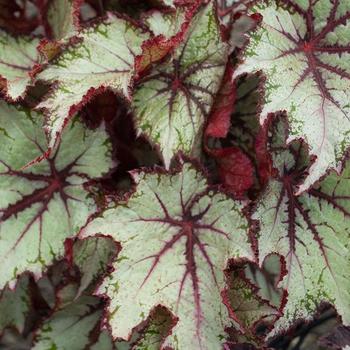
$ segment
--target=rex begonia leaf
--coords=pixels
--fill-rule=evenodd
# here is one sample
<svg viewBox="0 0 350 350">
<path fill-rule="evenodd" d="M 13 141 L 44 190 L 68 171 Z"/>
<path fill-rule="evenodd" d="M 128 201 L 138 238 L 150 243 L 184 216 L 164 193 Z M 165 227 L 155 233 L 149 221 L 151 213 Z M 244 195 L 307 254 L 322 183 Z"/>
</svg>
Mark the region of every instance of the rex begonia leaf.
<svg viewBox="0 0 350 350">
<path fill-rule="evenodd" d="M 14 100 L 24 97 L 26 90 L 32 83 L 34 71 L 39 59 L 39 54 L 37 50 L 37 46 L 39 43 L 39 39 L 27 36 L 20 36 L 14 37 L 0 29 L 0 90 L 4 89 L 6 95 L 9 99 Z"/>
<path fill-rule="evenodd" d="M 50 349 L 61 350 L 84 349 L 91 343 L 90 335 L 101 320 L 103 310 L 101 306 L 101 301 L 99 298 L 88 296 L 82 296 L 74 302 L 69 304 L 64 308 L 59 310 L 55 310 L 50 318 L 44 321 L 42 325 L 36 334 L 32 350 L 45 350 Z"/>
<path fill-rule="evenodd" d="M 283 316 L 275 323 L 274 334 L 286 329 L 299 319 L 309 319 L 322 302 L 328 302 L 334 305 L 345 324 L 350 324 L 350 254 L 349 249 L 350 227 L 350 162 L 346 161 L 342 173 L 338 175 L 335 171 L 331 172 L 318 183 L 314 185 L 306 192 L 298 196 L 294 192 L 298 185 L 307 175 L 307 170 L 310 164 L 306 146 L 301 142 L 294 141 L 286 146 L 287 132 L 286 120 L 282 118 L 273 122 L 270 131 L 272 136 L 270 149 L 272 153 L 274 166 L 277 171 L 258 203 L 253 218 L 259 220 L 260 224 L 259 243 L 259 259 L 262 263 L 265 257 L 272 253 L 278 253 L 284 257 L 287 273 L 279 285 L 288 291 L 287 301 L 283 311 Z"/>
<path fill-rule="evenodd" d="M 55 40 L 59 40 L 73 36 L 78 33 L 76 32 L 79 28 L 79 7 L 83 0 L 50 0 L 48 4 L 46 16 L 50 29 L 50 34 Z"/>
<path fill-rule="evenodd" d="M 61 133 L 69 118 L 73 116 L 97 91 L 108 88 L 130 100 L 130 87 L 135 71 L 134 66 L 136 57 L 142 53 L 141 44 L 150 37 L 134 24 L 123 18 L 110 14 L 104 22 L 81 30 L 78 35 L 72 39 L 73 43 L 66 48 L 60 56 L 56 58 L 38 75 L 38 79 L 54 84 L 53 90 L 49 94 L 36 108 L 45 110 L 47 116 L 46 127 L 50 140 L 49 147 L 55 146 Z"/>
<path fill-rule="evenodd" d="M 249 223 L 241 211 L 242 203 L 233 200 L 222 193 L 209 190 L 206 179 L 189 163 L 185 163 L 179 173 L 153 173 L 141 172 L 133 174 L 137 187 L 127 202 L 121 202 L 113 208 L 109 208 L 83 228 L 80 234 L 82 237 L 93 236 L 98 233 L 112 236 L 121 246 L 121 250 L 113 266 L 115 270 L 104 281 L 96 292 L 110 297 L 108 318 L 113 336 L 128 340 L 133 328 L 146 320 L 151 311 L 158 305 L 164 306 L 178 319 L 170 334 L 164 339 L 163 347 L 170 346 L 176 349 L 220 349 L 225 333 L 225 326 L 230 325 L 230 320 L 220 294 L 225 285 L 224 270 L 229 258 L 244 258 L 252 260 L 254 256 L 248 237 Z"/>
<path fill-rule="evenodd" d="M 214 7 L 210 2 L 194 16 L 183 40 L 167 61 L 154 67 L 148 75 L 141 79 L 135 91 L 133 105 L 136 116 L 136 124 L 140 132 L 144 132 L 155 144 L 159 145 L 165 164 L 168 167 L 174 154 L 180 150 L 187 154 L 196 153 L 196 149 L 201 141 L 203 125 L 209 112 L 224 73 L 230 46 L 222 41 Z"/>
<path fill-rule="evenodd" d="M 263 16 L 261 27 L 251 35 L 250 43 L 243 52 L 243 63 L 236 69 L 236 75 L 246 72 L 262 71 L 266 77 L 265 88 L 265 99 L 261 117 L 263 121 L 270 112 L 286 111 L 290 122 L 291 132 L 289 140 L 303 138 L 309 145 L 311 154 L 317 157 L 304 181 L 296 190 L 300 193 L 308 188 L 331 168 L 335 168 L 344 155 L 350 141 L 350 68 L 348 64 L 350 49 L 350 2 L 338 0 L 306 1 L 299 0 L 261 1 L 251 11 L 258 12 Z"/>
<path fill-rule="evenodd" d="M 31 160 L 42 154 L 47 146 L 47 140 L 42 127 L 43 119 L 42 115 L 8 105 L 3 100 L 0 104 L 0 261 L 2 268 L 0 279 L 0 288 L 7 282 L 15 279 L 17 274 L 27 270 L 39 275 L 46 266 L 64 253 L 63 243 L 66 238 L 75 234 L 85 222 L 88 216 L 96 210 L 96 206 L 88 191 L 84 188 L 84 184 L 89 180 L 100 176 L 108 171 L 112 165 L 110 154 L 111 147 L 106 134 L 102 127 L 93 132 L 86 129 L 77 121 L 70 124 L 59 148 L 51 157 L 29 168 L 20 170 Z"/>
</svg>

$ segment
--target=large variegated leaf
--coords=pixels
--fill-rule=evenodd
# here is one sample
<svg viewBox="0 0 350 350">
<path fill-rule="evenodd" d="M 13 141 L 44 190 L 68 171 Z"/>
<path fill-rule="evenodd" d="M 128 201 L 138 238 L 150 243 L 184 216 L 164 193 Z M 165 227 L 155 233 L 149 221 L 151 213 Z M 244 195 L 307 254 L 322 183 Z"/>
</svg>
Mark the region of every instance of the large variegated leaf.
<svg viewBox="0 0 350 350">
<path fill-rule="evenodd" d="M 110 146 L 105 131 L 101 128 L 94 132 L 88 131 L 77 121 L 69 125 L 60 147 L 51 157 L 28 169 L 19 170 L 30 161 L 40 155 L 47 147 L 46 137 L 42 129 L 43 116 L 8 105 L 4 102 L 0 102 L 0 247 L 0 261 L 1 267 L 0 284 L 1 288 L 6 282 L 14 279 L 18 273 L 28 270 L 38 274 L 51 262 L 64 252 L 63 241 L 78 231 L 85 222 L 88 216 L 96 210 L 94 202 L 89 194 L 84 188 L 84 183 L 107 172 L 112 165 L 110 158 Z"/>
<path fill-rule="evenodd" d="M 306 171 L 309 164 L 306 146 L 302 143 L 294 141 L 291 145 L 286 147 L 287 129 L 284 118 L 282 122 L 274 121 L 272 131 L 272 142 L 271 149 L 273 153 L 274 165 L 278 171 L 276 178 L 272 179 L 257 206 L 254 218 L 260 221 L 259 248 L 260 262 L 273 251 L 284 256 L 286 264 L 287 273 L 280 285 L 288 290 L 288 299 L 284 310 L 284 314 L 275 325 L 274 334 L 289 327 L 299 318 L 309 319 L 316 310 L 321 302 L 328 302 L 333 304 L 341 316 L 345 324 L 350 324 L 350 254 L 349 249 L 350 227 L 350 162 L 346 161 L 344 171 L 339 175 L 333 171 L 318 183 L 300 196 L 295 195 L 296 188 L 306 175 Z"/>
<path fill-rule="evenodd" d="M 115 269 L 99 288 L 98 293 L 108 295 L 111 300 L 109 306 L 109 321 L 114 336 L 128 339 L 134 327 L 146 320 L 151 311 L 158 305 L 168 308 L 178 320 L 171 333 L 164 341 L 164 346 L 171 346 L 176 349 L 220 349 L 225 332 L 225 326 L 229 325 L 229 317 L 221 299 L 220 293 L 224 286 L 224 270 L 229 258 L 242 258 L 253 259 L 253 253 L 247 238 L 248 223 L 241 211 L 242 205 L 222 193 L 209 191 L 206 179 L 190 163 L 185 163 L 179 173 L 171 174 L 146 173 L 142 172 L 133 175 L 137 186 L 136 191 L 132 194 L 127 203 L 119 203 L 113 208 L 108 209 L 99 217 L 90 222 L 81 232 L 81 237 L 92 236 L 97 233 L 108 234 L 121 244 L 121 251 L 114 265 Z"/>
<path fill-rule="evenodd" d="M 32 73 L 33 69 L 38 62 L 39 54 L 36 48 L 39 43 L 39 39 L 23 36 L 14 37 L 1 30 L 0 31 L 0 91 L 3 87 L 7 96 L 10 100 L 16 100 L 21 97 L 24 97 L 27 88 L 32 82 Z"/>
<path fill-rule="evenodd" d="M 350 48 L 350 0 L 330 0 L 314 1 L 292 0 L 280 0 L 278 4 L 274 1 L 260 2 L 252 11 L 261 13 L 263 17 L 261 28 L 251 35 L 251 41 L 244 53 L 244 62 L 237 68 L 236 75 L 246 72 L 254 72 L 262 70 L 266 77 L 265 88 L 266 92 L 262 115 L 263 121 L 269 113 L 281 110 L 287 110 L 291 128 L 290 140 L 302 137 L 309 144 L 311 153 L 318 158 L 311 168 L 309 174 L 297 190 L 300 193 L 308 188 L 324 174 L 328 168 L 334 168 L 342 158 L 350 142 L 350 107 L 349 103 L 350 93 L 350 69 L 348 64 Z"/>
<path fill-rule="evenodd" d="M 130 88 L 134 73 L 134 65 L 136 57 L 142 53 L 141 46 L 144 40 L 149 38 L 147 34 L 127 20 L 110 14 L 106 21 L 81 31 L 72 44 L 65 49 L 64 53 L 52 61 L 45 70 L 38 75 L 38 79 L 54 84 L 53 91 L 36 108 L 46 110 L 47 118 L 47 129 L 50 139 L 49 147 L 53 147 L 57 142 L 59 136 L 68 120 L 80 107 L 86 103 L 97 90 L 108 88 L 128 99 L 130 98 Z"/>
<path fill-rule="evenodd" d="M 136 122 L 138 129 L 150 137 L 152 142 L 159 145 L 166 165 L 168 167 L 174 154 L 179 150 L 188 154 L 195 153 L 201 138 L 202 127 L 213 103 L 213 99 L 220 85 L 225 68 L 229 46 L 221 40 L 220 31 L 216 18 L 216 14 L 212 2 L 200 10 L 194 17 L 183 41 L 175 50 L 169 60 L 155 67 L 138 85 L 135 92 L 133 104 L 136 115 Z M 164 19 L 163 26 L 170 26 Z"/>
</svg>

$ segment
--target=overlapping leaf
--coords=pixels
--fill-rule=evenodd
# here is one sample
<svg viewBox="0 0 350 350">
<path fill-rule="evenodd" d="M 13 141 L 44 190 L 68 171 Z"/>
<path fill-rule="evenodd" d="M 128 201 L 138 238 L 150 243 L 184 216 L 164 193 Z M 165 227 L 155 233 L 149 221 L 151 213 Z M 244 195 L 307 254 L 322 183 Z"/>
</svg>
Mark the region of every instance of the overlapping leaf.
<svg viewBox="0 0 350 350">
<path fill-rule="evenodd" d="M 142 79 L 136 89 L 133 102 L 133 106 L 136 114 L 136 122 L 138 129 L 148 135 L 153 143 L 159 145 L 167 168 L 173 156 L 177 151 L 181 150 L 187 154 L 196 153 L 200 142 L 203 125 L 212 105 L 214 97 L 220 85 L 226 64 L 229 46 L 221 40 L 219 25 L 216 20 L 216 15 L 212 2 L 203 8 L 193 17 L 191 24 L 183 41 L 176 49 L 169 60 L 156 66 L 149 75 Z"/>
<path fill-rule="evenodd" d="M 91 342 L 90 335 L 95 327 L 98 326 L 102 316 L 101 301 L 97 297 L 83 296 L 76 301 L 70 304 L 66 307 L 60 310 L 56 310 L 50 318 L 45 321 L 36 335 L 32 349 L 35 350 L 44 350 L 51 349 L 60 350 L 83 349 L 87 347 Z"/>
<path fill-rule="evenodd" d="M 106 272 L 108 264 L 112 258 L 117 252 L 117 248 L 111 239 L 104 237 L 93 237 L 83 240 L 79 240 L 73 243 L 74 242 L 65 241 L 67 255 L 68 255 L 72 263 L 78 266 L 81 276 L 79 288 L 77 292 L 77 297 L 90 286 L 99 277 Z"/>
<path fill-rule="evenodd" d="M 76 34 L 79 27 L 79 7 L 83 0 L 50 0 L 48 4 L 47 13 L 46 15 L 47 21 L 50 27 L 50 33 L 53 38 L 57 40 L 68 38 Z"/>
<path fill-rule="evenodd" d="M 39 43 L 38 39 L 32 37 L 22 36 L 14 37 L 0 29 L 0 90 L 4 89 L 6 96 L 12 100 L 16 100 L 25 95 L 26 90 L 33 80 L 33 71 L 39 60 L 39 55 L 36 48 Z"/>
<path fill-rule="evenodd" d="M 348 65 L 350 46 L 350 2 L 337 0 L 310 1 L 292 0 L 274 1 L 260 2 L 251 10 L 262 14 L 263 20 L 261 27 L 251 35 L 251 40 L 243 55 L 244 61 L 237 69 L 236 75 L 246 72 L 254 72 L 262 70 L 266 77 L 265 89 L 266 93 L 262 114 L 263 121 L 269 113 L 283 110 L 287 111 L 291 129 L 290 140 L 301 137 L 308 143 L 311 153 L 318 158 L 310 169 L 309 174 L 297 190 L 299 193 L 308 188 L 324 174 L 327 169 L 336 167 L 344 155 L 350 141 L 350 115 L 349 106 L 350 70 Z"/>
<path fill-rule="evenodd" d="M 134 73 L 135 58 L 142 53 L 141 45 L 150 35 L 145 33 L 134 24 L 123 18 L 110 14 L 104 22 L 81 31 L 75 38 L 75 43 L 67 47 L 61 55 L 50 63 L 48 67 L 38 75 L 38 79 L 55 84 L 52 92 L 38 105 L 38 109 L 45 109 L 47 116 L 47 129 L 50 139 L 49 147 L 56 145 L 63 128 L 67 122 L 76 112 L 83 105 L 98 91 L 104 88 L 108 88 L 128 99 L 130 98 L 130 89 Z"/>
<path fill-rule="evenodd" d="M 4 288 L 1 294 L 0 303 L 0 333 L 2 333 L 5 328 L 9 327 L 14 328 L 19 332 L 23 332 L 25 327 L 26 315 L 28 315 L 31 307 L 30 284 L 30 276 L 24 274 L 18 281 L 15 288 L 12 290 L 8 287 Z"/>
<path fill-rule="evenodd" d="M 51 157 L 28 169 L 19 170 L 33 159 L 42 154 L 47 147 L 47 142 L 42 127 L 43 117 L 37 113 L 7 105 L 5 102 L 0 102 L 0 109 L 0 261 L 2 268 L 0 279 L 1 288 L 8 281 L 15 279 L 17 274 L 26 270 L 39 274 L 48 264 L 61 255 L 64 251 L 63 243 L 66 238 L 76 233 L 85 222 L 87 218 L 96 208 L 93 200 L 84 188 L 84 184 L 90 179 L 100 176 L 108 171 L 112 165 L 110 158 L 110 146 L 105 131 L 101 128 L 93 132 L 87 130 L 77 121 L 70 124 L 59 148 Z"/>
<path fill-rule="evenodd" d="M 260 221 L 261 230 L 259 234 L 259 255 L 261 263 L 266 256 L 273 252 L 283 255 L 285 259 L 287 272 L 281 284 L 288 292 L 288 299 L 281 318 L 276 322 L 273 334 L 289 327 L 298 319 L 309 319 L 322 302 L 328 302 L 334 305 L 345 324 L 350 324 L 350 256 L 349 247 L 350 225 L 350 161 L 345 162 L 344 169 L 340 175 L 332 172 L 302 195 L 296 197 L 295 192 L 298 185 L 307 175 L 307 169 L 310 164 L 305 144 L 295 141 L 288 147 L 286 143 L 287 136 L 286 120 L 273 122 L 271 148 L 273 153 L 274 165 L 278 171 L 276 177 L 270 181 L 268 188 L 258 203 L 254 218 Z"/>
<path fill-rule="evenodd" d="M 225 334 L 225 326 L 230 324 L 228 315 L 222 302 L 220 293 L 224 286 L 224 270 L 229 258 L 242 258 L 253 259 L 253 254 L 247 237 L 248 223 L 241 211 L 242 205 L 221 193 L 208 191 L 207 180 L 189 163 L 185 163 L 181 171 L 175 174 L 141 173 L 133 174 L 138 187 L 126 203 L 120 203 L 106 211 L 87 225 L 81 232 L 81 237 L 92 236 L 98 233 L 110 235 L 121 244 L 121 251 L 114 265 L 115 269 L 99 288 L 97 293 L 106 294 L 112 299 L 109 305 L 109 321 L 114 336 L 128 339 L 133 328 L 145 320 L 152 310 L 158 305 L 168 308 L 178 320 L 171 333 L 165 340 L 163 346 L 171 346 L 177 349 L 219 349 Z"/>
</svg>

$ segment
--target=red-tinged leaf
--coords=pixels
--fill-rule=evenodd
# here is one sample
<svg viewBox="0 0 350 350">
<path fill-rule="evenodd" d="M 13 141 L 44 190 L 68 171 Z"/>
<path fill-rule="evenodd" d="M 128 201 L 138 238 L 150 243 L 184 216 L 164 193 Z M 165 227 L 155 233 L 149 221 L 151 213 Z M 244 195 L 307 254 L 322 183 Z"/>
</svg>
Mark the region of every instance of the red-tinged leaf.
<svg viewBox="0 0 350 350">
<path fill-rule="evenodd" d="M 72 264 L 74 264 L 79 268 L 80 274 L 79 288 L 76 292 L 75 297 L 78 297 L 90 287 L 90 290 L 95 287 L 94 283 L 102 276 L 106 273 L 108 267 L 112 260 L 117 254 L 119 250 L 118 246 L 108 237 L 101 237 L 97 236 L 86 239 L 73 242 L 69 238 L 66 242 L 66 255 L 70 259 Z M 71 241 L 71 247 L 67 242 Z"/>
<path fill-rule="evenodd" d="M 135 62 L 135 68 L 137 74 L 141 74 L 154 63 L 161 60 L 163 58 L 178 45 L 181 40 L 182 32 L 178 37 L 167 39 L 164 36 L 160 35 L 147 41 L 143 43 L 142 48 L 142 55 L 138 56 Z"/>
<path fill-rule="evenodd" d="M 227 134 L 230 126 L 231 118 L 234 108 L 235 94 L 236 96 L 235 85 L 233 82 L 233 67 L 230 61 L 227 65 L 224 77 L 219 91 L 216 96 L 215 101 L 210 114 L 208 124 L 206 129 L 205 134 L 208 137 L 224 138 Z"/>
<path fill-rule="evenodd" d="M 257 170 L 260 183 L 262 187 L 265 187 L 273 173 L 272 159 L 268 149 L 268 132 L 270 127 L 270 123 L 273 119 L 271 118 L 266 120 L 264 124 L 260 129 L 256 136 L 255 143 L 255 150 L 257 165 Z"/>
<path fill-rule="evenodd" d="M 270 301 L 260 297 L 258 293 L 258 287 L 251 284 L 250 280 L 247 279 L 244 272 L 244 268 L 236 269 L 229 273 L 228 284 L 227 288 L 223 292 L 225 303 L 230 313 L 234 315 L 242 326 L 242 334 L 236 335 L 237 342 L 245 342 L 257 345 L 263 345 L 264 343 L 262 335 L 258 333 L 257 328 L 262 324 L 264 324 L 265 328 L 271 327 L 280 314 L 278 307 L 273 306 Z"/>
<path fill-rule="evenodd" d="M 245 46 L 248 41 L 248 33 L 254 29 L 261 20 L 261 16 L 257 13 L 252 15 L 247 15 L 249 9 L 256 0 L 215 0 L 216 3 L 218 19 L 220 23 L 223 37 L 228 41 L 229 41 L 234 48 L 241 48 Z"/>
<path fill-rule="evenodd" d="M 254 183 L 254 169 L 251 161 L 239 148 L 235 147 L 229 147 L 231 148 L 226 148 L 214 150 L 210 152 L 212 156 L 214 156 L 217 162 L 219 175 L 222 183 L 228 190 L 234 194 L 239 197 L 243 195 Z"/>
<path fill-rule="evenodd" d="M 119 112 L 123 113 L 127 113 L 126 108 L 124 108 L 123 103 L 112 91 L 108 91 L 103 92 L 92 99 L 82 110 L 80 114 L 83 120 L 87 125 L 89 127 L 93 129 L 101 125 L 102 122 L 106 122 L 107 125 L 110 125 Z"/>
<path fill-rule="evenodd" d="M 151 11 L 143 16 L 142 20 L 153 33 L 156 36 L 144 42 L 142 46 L 142 54 L 136 58 L 135 66 L 137 73 L 141 74 L 154 63 L 162 59 L 179 46 L 184 39 L 189 26 L 200 5 L 200 1 L 197 0 L 180 3 L 178 3 L 175 10 L 169 12 L 155 11 Z"/>
<path fill-rule="evenodd" d="M 98 289 L 98 294 L 106 294 L 110 299 L 107 316 L 114 337 L 120 337 L 128 341 L 134 327 L 145 321 L 153 309 L 159 305 L 166 307 L 178 320 L 171 333 L 167 335 L 161 348 L 169 346 L 181 349 L 216 349 L 222 346 L 225 327 L 232 324 L 221 300 L 221 291 L 224 286 L 224 270 L 230 258 L 255 259 L 248 237 L 248 222 L 241 210 L 242 204 L 219 192 L 208 191 L 208 183 L 201 173 L 190 163 L 185 163 L 178 173 L 134 172 L 135 191 L 126 202 L 120 202 L 106 210 L 102 214 L 91 221 L 81 232 L 81 237 L 94 236 L 98 233 L 110 235 L 121 244 L 121 250 L 117 259 L 113 264 L 114 270 Z"/>
<path fill-rule="evenodd" d="M 270 165 L 268 152 L 266 152 L 267 142 L 265 138 L 266 134 L 266 127 L 261 127 L 258 120 L 259 104 L 261 94 L 259 89 L 260 79 L 259 75 L 251 75 L 242 77 L 233 82 L 233 86 L 228 90 L 235 93 L 234 100 L 232 94 L 232 106 L 227 105 L 227 112 L 230 108 L 232 112 L 229 116 L 229 128 L 226 137 L 213 140 L 207 138 L 205 141 L 205 148 L 208 154 L 218 162 L 218 170 L 214 169 L 214 173 L 221 178 L 221 182 L 228 183 L 237 180 L 236 184 L 238 192 L 247 191 L 257 193 L 264 187 L 269 176 Z M 225 131 L 226 127 L 215 134 L 219 136 L 221 131 Z M 213 130 L 215 125 L 208 125 L 212 127 L 208 130 Z M 225 115 L 225 123 L 228 122 Z M 229 162 L 232 166 L 231 170 Z"/>
<path fill-rule="evenodd" d="M 37 317 L 35 314 L 34 294 L 38 292 L 32 277 L 28 274 L 23 274 L 16 282 L 15 287 L 11 289 L 8 285 L 1 291 L 0 298 L 0 339 L 5 328 L 11 328 L 16 330 L 20 334 L 30 327 L 28 323 L 27 317 L 34 317 L 32 321 L 34 322 Z"/>
</svg>

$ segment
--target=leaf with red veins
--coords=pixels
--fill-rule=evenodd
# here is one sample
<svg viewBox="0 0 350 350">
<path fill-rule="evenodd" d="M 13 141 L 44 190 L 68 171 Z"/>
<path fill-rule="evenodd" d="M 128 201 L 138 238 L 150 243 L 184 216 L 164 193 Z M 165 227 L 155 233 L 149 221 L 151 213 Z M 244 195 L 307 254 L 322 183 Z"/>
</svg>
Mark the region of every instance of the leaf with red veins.
<svg viewBox="0 0 350 350">
<path fill-rule="evenodd" d="M 193 18 L 182 43 L 174 51 L 167 61 L 153 68 L 148 76 L 141 79 L 135 91 L 133 105 L 136 116 L 136 124 L 139 130 L 147 135 L 153 143 L 158 144 L 167 168 L 174 154 L 181 150 L 187 154 L 194 154 L 198 153 L 204 123 L 210 111 L 216 93 L 220 86 L 226 65 L 229 50 L 229 46 L 221 40 L 219 28 L 214 7 L 211 3 L 201 9 Z"/>
<path fill-rule="evenodd" d="M 23 36 L 14 37 L 0 29 L 0 91 L 3 87 L 6 97 L 11 100 L 16 100 L 24 97 L 26 90 L 33 82 L 33 76 L 39 60 L 39 54 L 37 50 L 37 46 L 39 43 L 39 39 Z"/>
<path fill-rule="evenodd" d="M 111 235 L 121 246 L 121 251 L 113 266 L 115 270 L 107 277 L 98 289 L 97 294 L 106 294 L 110 299 L 108 310 L 108 318 L 113 336 L 128 340 L 134 327 L 146 320 L 151 311 L 160 304 L 165 307 L 179 320 L 164 341 L 162 348 L 169 346 L 175 349 L 221 349 L 226 326 L 231 324 L 220 294 L 225 285 L 223 270 L 230 258 L 254 260 L 254 255 L 248 238 L 249 224 L 242 211 L 242 203 L 233 200 L 222 193 L 209 190 L 207 180 L 189 163 L 184 163 L 179 173 L 134 173 L 134 179 L 137 184 L 136 190 L 130 197 L 127 203 L 119 203 L 113 208 L 108 209 L 82 229 L 80 237 L 93 236 L 98 233 Z"/>
<path fill-rule="evenodd" d="M 295 190 L 299 193 L 306 190 L 326 173 L 327 169 L 335 168 L 343 157 L 350 143 L 350 106 L 348 102 L 350 97 L 350 69 L 348 63 L 350 56 L 350 1 L 332 0 L 317 1 L 281 0 L 278 5 L 271 1 L 258 3 L 251 11 L 261 13 L 263 20 L 260 28 L 251 35 L 251 39 L 243 54 L 243 61 L 236 70 L 236 77 L 242 73 L 262 71 L 266 77 L 265 87 L 266 93 L 261 118 L 262 122 L 270 112 L 287 111 L 291 129 L 290 140 L 302 138 L 309 144 L 311 154 L 317 157 L 306 178 Z"/>
<path fill-rule="evenodd" d="M 275 324 L 271 336 L 287 329 L 298 319 L 310 319 L 317 308 L 323 302 L 328 302 L 334 305 L 346 325 L 350 325 L 350 254 L 349 249 L 350 227 L 350 162 L 346 160 L 342 173 L 338 175 L 333 170 L 317 184 L 312 186 L 308 191 L 298 196 L 295 195 L 296 188 L 304 179 L 310 164 L 306 144 L 295 141 L 287 146 L 286 141 L 288 137 L 286 119 L 275 120 L 269 132 L 272 134 L 270 148 L 276 173 L 258 203 L 253 218 L 260 221 L 260 232 L 258 238 L 260 263 L 271 253 L 281 254 L 285 258 L 287 274 L 279 285 L 288 291 L 288 296 L 283 315 Z"/>
<path fill-rule="evenodd" d="M 57 146 L 62 130 L 70 118 L 98 92 L 106 88 L 130 100 L 130 91 L 135 71 L 135 58 L 142 53 L 141 44 L 149 38 L 149 34 L 145 33 L 138 27 L 126 19 L 109 14 L 108 18 L 103 22 L 80 31 L 74 39 L 72 44 L 67 46 L 61 55 L 55 59 L 39 74 L 37 78 L 53 85 L 53 89 L 36 108 L 44 110 L 46 115 L 46 129 L 50 140 L 49 147 Z"/>
<path fill-rule="evenodd" d="M 32 272 L 38 276 L 47 265 L 64 254 L 64 248 L 63 243 L 66 238 L 75 234 L 85 222 L 88 216 L 96 210 L 96 205 L 83 186 L 87 181 L 100 176 L 108 171 L 113 166 L 110 156 L 111 147 L 104 130 L 100 128 L 93 132 L 85 129 L 77 120 L 74 124 L 70 124 L 59 148 L 51 157 L 28 169 L 19 170 L 30 161 L 40 155 L 47 146 L 46 136 L 41 127 L 43 120 L 41 115 L 14 107 L 1 102 L 0 108 L 0 261 L 2 268 L 0 279 L 0 288 L 7 282 L 15 279 L 17 274 L 27 270 Z"/>
</svg>

